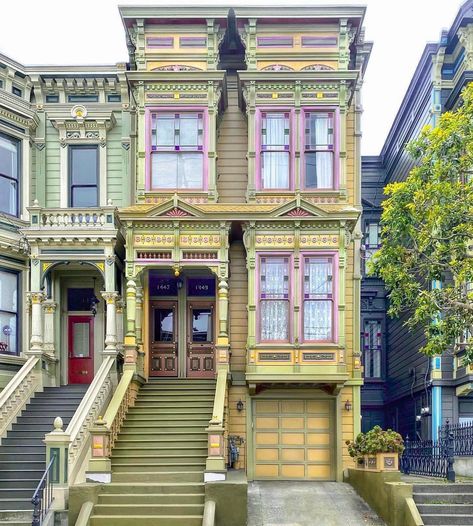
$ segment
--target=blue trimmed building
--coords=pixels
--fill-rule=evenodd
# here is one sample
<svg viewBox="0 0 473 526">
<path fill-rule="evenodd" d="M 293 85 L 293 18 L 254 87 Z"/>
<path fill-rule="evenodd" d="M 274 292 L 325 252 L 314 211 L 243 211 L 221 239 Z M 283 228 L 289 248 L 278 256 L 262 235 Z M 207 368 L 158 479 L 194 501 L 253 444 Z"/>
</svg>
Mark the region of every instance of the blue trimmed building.
<svg viewBox="0 0 473 526">
<path fill-rule="evenodd" d="M 473 369 L 462 366 L 462 351 L 446 353 L 441 357 L 430 358 L 418 352 L 423 343 L 423 329 L 409 330 L 403 325 L 407 316 L 392 320 L 386 314 L 387 300 L 383 282 L 363 273 L 361 303 L 361 339 L 365 382 L 362 391 L 362 429 L 367 430 L 377 424 L 397 429 L 401 434 L 425 439 L 436 438 L 438 427 L 448 419 L 452 422 L 473 420 Z M 379 246 L 379 225 L 384 188 L 388 183 L 405 180 L 414 164 L 406 150 L 406 144 L 417 136 L 425 125 L 435 125 L 443 112 L 455 109 L 459 102 L 462 88 L 473 79 L 473 0 L 467 0 L 461 7 L 450 29 L 443 31 L 439 42 L 426 45 L 407 91 L 379 156 L 367 156 L 362 159 L 362 195 L 363 207 L 362 226 L 364 233 L 364 261 L 368 260 Z"/>
</svg>

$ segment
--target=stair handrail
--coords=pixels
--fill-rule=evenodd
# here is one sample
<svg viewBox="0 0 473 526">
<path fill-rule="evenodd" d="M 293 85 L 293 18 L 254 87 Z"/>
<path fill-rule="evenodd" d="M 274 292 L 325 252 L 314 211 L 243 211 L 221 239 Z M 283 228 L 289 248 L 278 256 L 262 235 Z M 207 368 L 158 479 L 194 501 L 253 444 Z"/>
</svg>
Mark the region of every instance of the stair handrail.
<svg viewBox="0 0 473 526">
<path fill-rule="evenodd" d="M 90 429 L 103 411 L 110 400 L 112 395 L 113 385 L 112 373 L 115 362 L 115 356 L 106 356 L 69 423 L 65 431 L 69 441 L 68 454 L 68 464 L 69 482 L 74 483 L 80 467 L 84 464 L 84 455 L 89 453 Z"/>
<path fill-rule="evenodd" d="M 108 448 L 109 449 L 108 453 L 110 454 L 111 450 L 120 431 L 121 426 L 130 406 L 134 405 L 137 393 L 131 388 L 134 375 L 135 374 L 133 370 L 125 370 L 110 402 L 106 410 L 103 418 L 105 426 L 110 433 Z"/>
<path fill-rule="evenodd" d="M 217 379 L 212 416 L 207 429 L 208 435 L 208 455 L 206 463 L 206 471 L 225 471 L 225 426 L 224 422 L 225 418 L 225 403 L 227 395 L 227 387 L 228 369 L 222 368 L 217 371 Z"/>
<path fill-rule="evenodd" d="M 40 372 L 37 372 L 37 366 L 40 360 L 38 356 L 31 356 L 0 393 L 0 439 L 3 437 L 36 390 L 40 384 L 41 378 Z"/>
</svg>

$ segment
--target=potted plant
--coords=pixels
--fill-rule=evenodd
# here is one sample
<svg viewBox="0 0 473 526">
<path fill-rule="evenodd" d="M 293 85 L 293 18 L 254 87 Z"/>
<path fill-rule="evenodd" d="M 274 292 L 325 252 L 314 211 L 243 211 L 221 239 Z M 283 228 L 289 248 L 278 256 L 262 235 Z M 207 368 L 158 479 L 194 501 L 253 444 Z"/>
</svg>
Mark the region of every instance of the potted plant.
<svg viewBox="0 0 473 526">
<path fill-rule="evenodd" d="M 370 470 L 383 471 L 398 471 L 399 454 L 403 453 L 404 447 L 403 439 L 400 434 L 390 429 L 384 431 L 380 426 L 376 426 L 366 433 L 361 433 L 356 437 L 354 441 L 347 441 L 348 451 L 349 455 L 353 458 L 359 468 Z"/>
</svg>

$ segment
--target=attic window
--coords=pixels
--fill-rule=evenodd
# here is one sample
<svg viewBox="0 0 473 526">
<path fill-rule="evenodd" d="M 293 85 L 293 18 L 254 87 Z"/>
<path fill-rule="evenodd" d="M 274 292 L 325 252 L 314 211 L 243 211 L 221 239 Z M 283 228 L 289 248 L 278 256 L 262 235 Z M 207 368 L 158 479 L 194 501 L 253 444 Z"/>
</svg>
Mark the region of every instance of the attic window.
<svg viewBox="0 0 473 526">
<path fill-rule="evenodd" d="M 14 86 L 12 88 L 12 94 L 19 97 L 22 97 L 22 90 Z"/>
<path fill-rule="evenodd" d="M 79 102 L 98 102 L 98 95 L 88 95 L 83 94 L 79 95 L 68 95 L 68 102 L 78 103 Z"/>
<path fill-rule="evenodd" d="M 57 95 L 47 95 L 46 98 L 46 103 L 58 103 L 59 101 L 59 96 Z"/>
<path fill-rule="evenodd" d="M 326 47 L 337 46 L 338 42 L 337 37 L 333 36 L 302 36 L 301 42 L 303 47 Z"/>
</svg>

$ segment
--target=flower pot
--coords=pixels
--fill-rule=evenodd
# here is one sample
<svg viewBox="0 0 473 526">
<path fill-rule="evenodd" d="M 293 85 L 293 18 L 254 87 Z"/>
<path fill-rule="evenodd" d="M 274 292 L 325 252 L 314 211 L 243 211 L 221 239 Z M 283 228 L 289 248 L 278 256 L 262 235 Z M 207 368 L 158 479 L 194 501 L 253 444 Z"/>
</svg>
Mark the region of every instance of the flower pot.
<svg viewBox="0 0 473 526">
<path fill-rule="evenodd" d="M 365 455 L 364 469 L 374 471 L 398 471 L 399 467 L 398 468 L 399 457 L 398 453 L 378 453 L 373 455 Z"/>
</svg>

